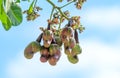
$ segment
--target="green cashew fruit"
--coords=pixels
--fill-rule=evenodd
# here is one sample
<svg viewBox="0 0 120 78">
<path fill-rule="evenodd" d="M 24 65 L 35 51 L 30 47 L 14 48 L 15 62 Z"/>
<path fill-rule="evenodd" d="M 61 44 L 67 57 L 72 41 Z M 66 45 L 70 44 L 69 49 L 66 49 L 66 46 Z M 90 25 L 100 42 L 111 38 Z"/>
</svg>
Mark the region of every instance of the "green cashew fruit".
<svg viewBox="0 0 120 78">
<path fill-rule="evenodd" d="M 78 63 L 79 59 L 78 59 L 77 55 L 73 56 L 72 55 L 68 55 L 67 57 L 69 61 L 70 62 L 74 64 Z"/>
<path fill-rule="evenodd" d="M 81 54 L 82 53 L 82 49 L 79 44 L 76 44 L 72 49 L 72 53 L 77 54 Z"/>
<path fill-rule="evenodd" d="M 50 55 L 53 55 L 61 50 L 59 46 L 60 45 L 55 44 L 51 44 L 49 48 Z"/>
</svg>

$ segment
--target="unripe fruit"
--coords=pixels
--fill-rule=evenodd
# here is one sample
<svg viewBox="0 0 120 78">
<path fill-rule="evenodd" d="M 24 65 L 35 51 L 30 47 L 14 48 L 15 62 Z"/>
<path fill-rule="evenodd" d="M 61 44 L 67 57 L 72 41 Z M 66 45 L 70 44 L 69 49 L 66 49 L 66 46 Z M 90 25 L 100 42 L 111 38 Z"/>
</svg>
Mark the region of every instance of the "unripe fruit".
<svg viewBox="0 0 120 78">
<path fill-rule="evenodd" d="M 74 64 L 76 64 L 79 60 L 76 54 L 76 56 L 69 55 L 71 56 L 68 56 L 69 63 L 70 62 Z"/>
<path fill-rule="evenodd" d="M 60 52 L 60 48 L 59 45 L 55 44 L 51 44 L 49 48 L 50 55 L 54 55 L 55 53 Z"/>
<path fill-rule="evenodd" d="M 81 54 L 82 53 L 82 49 L 79 44 L 77 44 L 73 47 L 75 48 L 72 48 L 72 53 L 77 54 Z"/>
</svg>

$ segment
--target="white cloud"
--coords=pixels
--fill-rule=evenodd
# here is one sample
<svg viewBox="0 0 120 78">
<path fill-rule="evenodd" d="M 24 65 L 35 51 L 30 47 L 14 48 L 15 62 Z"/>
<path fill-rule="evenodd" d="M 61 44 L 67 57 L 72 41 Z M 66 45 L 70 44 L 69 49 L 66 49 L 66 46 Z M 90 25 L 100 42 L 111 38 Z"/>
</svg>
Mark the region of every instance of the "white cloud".
<svg viewBox="0 0 120 78">
<path fill-rule="evenodd" d="M 99 27 L 105 29 L 103 28 L 107 29 L 111 29 L 120 27 L 120 8 L 116 6 L 112 6 L 114 7 L 100 7 L 96 8 L 98 7 L 90 8 L 86 11 L 85 12 L 83 16 L 82 17 L 84 18 L 82 18 L 87 24 L 88 22 L 88 26 L 90 24 L 94 26 Z"/>
<path fill-rule="evenodd" d="M 119 51 L 120 51 L 119 47 L 115 46 L 107 45 L 103 43 L 96 40 L 84 40 L 83 43 L 81 43 L 83 50 L 83 52 L 80 56 L 79 54 L 79 59 L 80 59 L 79 63 L 74 65 L 68 62 L 68 61 L 64 53 L 63 53 L 61 58 L 56 66 L 51 66 L 47 63 L 41 63 L 39 60 L 39 53 L 35 55 L 33 59 L 32 60 L 28 60 L 24 58 L 22 52 L 20 52 L 16 58 L 9 63 L 6 71 L 7 71 L 9 78 L 62 78 L 58 76 L 73 78 L 75 73 L 76 76 L 77 74 L 77 78 L 81 78 L 80 77 L 83 76 L 82 78 L 114 78 L 120 78 L 120 56 L 119 58 L 120 54 Z"/>
<path fill-rule="evenodd" d="M 120 72 L 114 72 L 107 70 L 109 71 L 100 72 L 102 73 L 94 77 L 95 78 L 120 78 Z"/>
</svg>

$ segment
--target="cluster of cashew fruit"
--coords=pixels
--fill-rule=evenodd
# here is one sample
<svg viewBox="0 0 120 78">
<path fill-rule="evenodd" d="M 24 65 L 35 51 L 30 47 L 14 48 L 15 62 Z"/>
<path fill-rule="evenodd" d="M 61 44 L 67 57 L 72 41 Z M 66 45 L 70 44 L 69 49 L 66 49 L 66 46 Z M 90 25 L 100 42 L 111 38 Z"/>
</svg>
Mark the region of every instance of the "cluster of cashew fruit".
<svg viewBox="0 0 120 78">
<path fill-rule="evenodd" d="M 70 27 L 68 26 L 64 28 L 63 29 L 61 33 L 61 39 L 64 45 L 64 51 L 67 56 L 68 60 L 72 63 L 74 64 L 78 62 L 79 60 L 77 55 L 81 53 L 82 51 L 81 47 L 79 45 L 78 38 L 77 40 L 78 36 L 77 31 L 76 30 L 72 31 L 74 30 Z"/>
<path fill-rule="evenodd" d="M 39 28 L 43 31 L 42 32 L 38 38 L 37 37 L 36 41 L 31 42 L 25 49 L 24 51 L 24 55 L 27 59 L 31 59 L 34 55 L 36 52 L 40 52 L 40 61 L 44 63 L 48 61 L 50 65 L 54 66 L 55 65 L 56 65 L 61 56 L 61 52 L 65 51 L 63 52 L 66 54 L 69 61 L 70 62 L 74 64 L 75 64 L 79 61 L 78 54 L 81 54 L 82 50 L 79 44 L 78 33 L 77 28 L 80 28 L 75 25 L 80 23 L 76 20 L 74 19 L 79 19 L 79 17 L 73 18 L 71 18 L 68 23 L 65 27 L 57 30 L 56 28 L 56 30 L 52 27 L 50 26 L 53 26 L 51 22 L 48 22 L 48 27 L 46 29 L 42 28 Z M 64 48 L 64 50 L 62 50 L 62 45 Z M 81 30 L 82 32 L 82 29 Z"/>
</svg>

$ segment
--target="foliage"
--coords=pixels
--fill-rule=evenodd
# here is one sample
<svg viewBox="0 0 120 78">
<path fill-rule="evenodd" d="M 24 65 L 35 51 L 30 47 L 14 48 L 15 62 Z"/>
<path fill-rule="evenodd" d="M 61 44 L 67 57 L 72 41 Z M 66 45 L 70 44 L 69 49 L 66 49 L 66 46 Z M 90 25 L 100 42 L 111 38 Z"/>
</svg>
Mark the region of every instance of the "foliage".
<svg viewBox="0 0 120 78">
<path fill-rule="evenodd" d="M 12 26 L 18 26 L 22 21 L 22 12 L 21 8 L 17 3 L 20 1 L 18 0 L 15 2 L 8 0 L 1 0 L 0 3 L 0 19 L 3 26 L 5 30 L 9 30 L 11 27 Z"/>
</svg>

